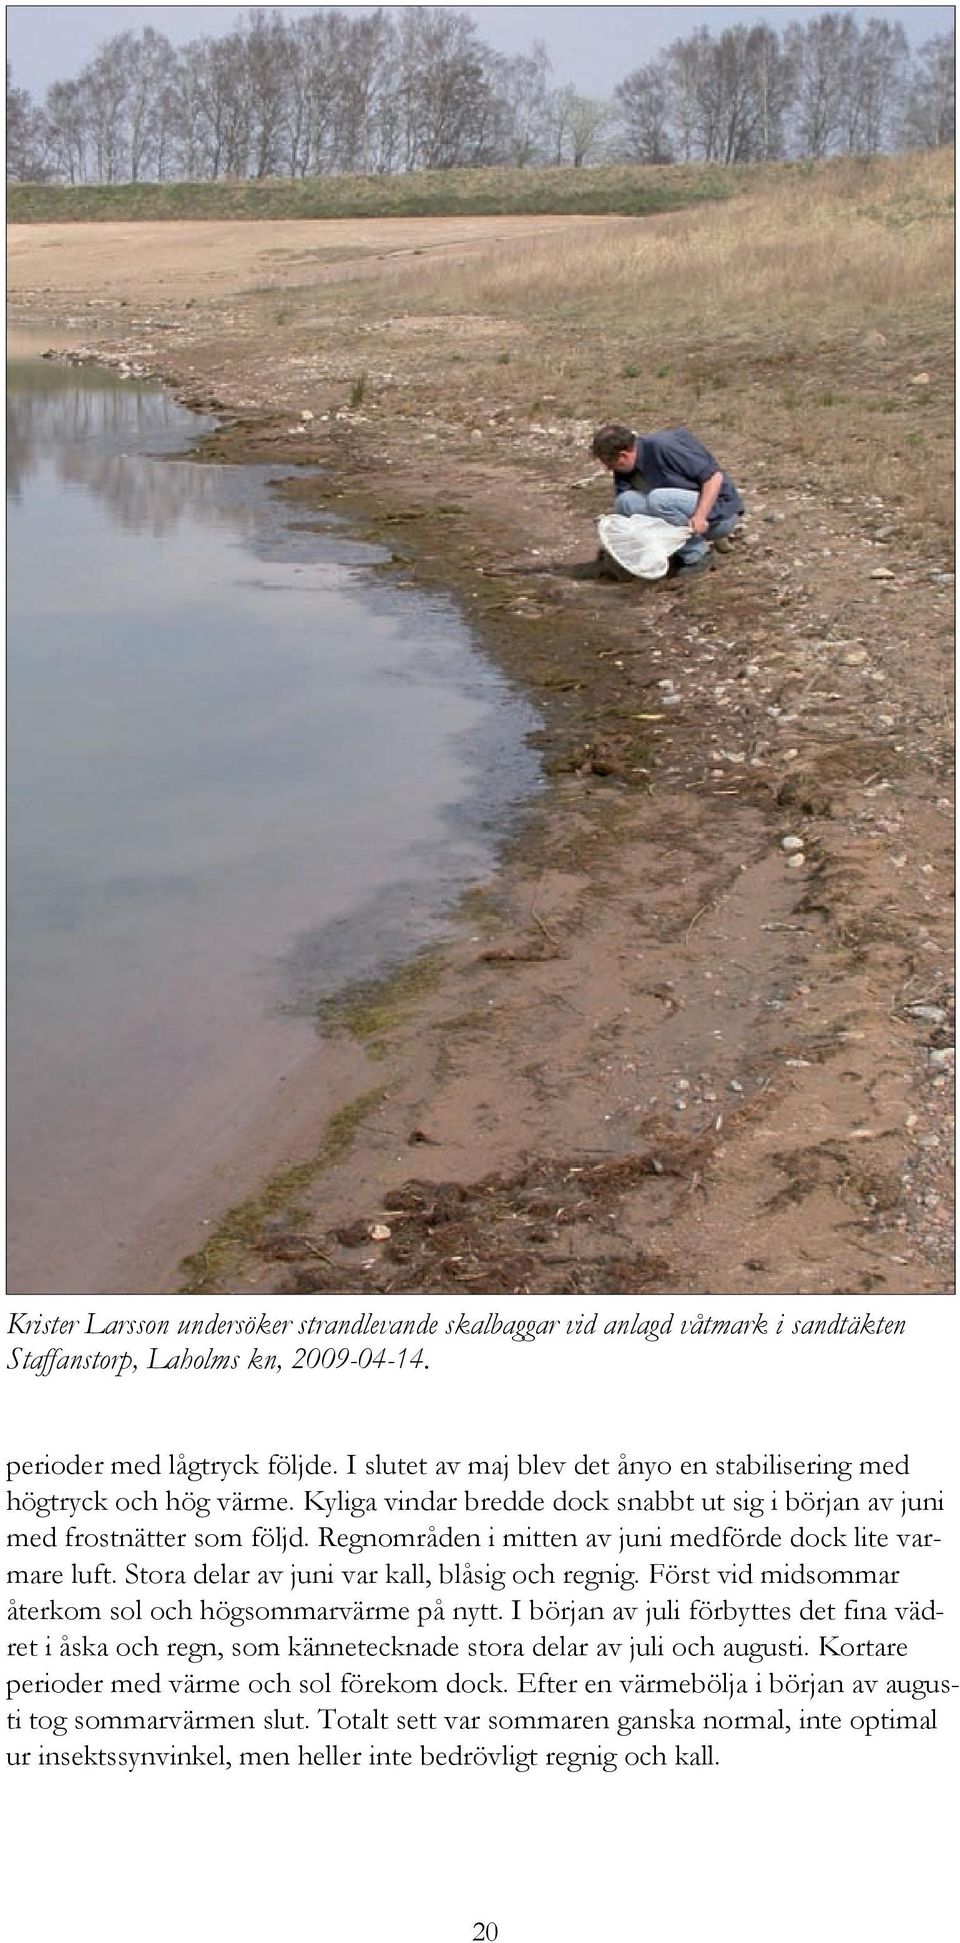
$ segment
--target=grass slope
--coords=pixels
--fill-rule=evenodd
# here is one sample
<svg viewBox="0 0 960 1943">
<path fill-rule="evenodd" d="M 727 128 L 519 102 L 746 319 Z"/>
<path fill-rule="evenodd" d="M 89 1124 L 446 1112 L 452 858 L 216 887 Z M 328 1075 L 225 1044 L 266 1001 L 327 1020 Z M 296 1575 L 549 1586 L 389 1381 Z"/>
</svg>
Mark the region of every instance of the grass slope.
<svg viewBox="0 0 960 1943">
<path fill-rule="evenodd" d="M 154 183 L 112 185 L 10 184 L 7 191 L 8 222 L 309 219 L 391 216 L 523 214 L 648 214 L 728 197 L 751 171 L 706 167 L 649 167 L 449 170 L 398 176 L 338 176 L 296 181 L 285 180 Z"/>
</svg>

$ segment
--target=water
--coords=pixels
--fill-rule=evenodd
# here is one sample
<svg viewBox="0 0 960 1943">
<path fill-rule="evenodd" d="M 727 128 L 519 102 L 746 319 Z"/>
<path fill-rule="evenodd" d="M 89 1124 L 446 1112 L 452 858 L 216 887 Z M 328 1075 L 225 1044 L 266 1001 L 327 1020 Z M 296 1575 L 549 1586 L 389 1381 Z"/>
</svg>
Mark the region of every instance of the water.
<svg viewBox="0 0 960 1943">
<path fill-rule="evenodd" d="M 8 367 L 9 1078 L 8 1107 L 10 1292 L 95 1293 L 137 1288 L 138 1241 L 204 1176 L 229 1178 L 228 1156 L 262 1116 L 275 1112 L 284 1077 L 316 1048 L 315 997 L 353 975 L 368 975 L 429 939 L 458 891 L 489 874 L 510 812 L 536 788 L 536 766 L 525 740 L 535 718 L 475 648 L 451 605 L 398 589 L 370 571 L 377 554 L 334 531 L 304 534 L 269 483 L 277 468 L 211 466 L 159 454 L 182 453 L 204 427 L 157 388 L 118 382 L 105 373 L 26 361 Z"/>
</svg>

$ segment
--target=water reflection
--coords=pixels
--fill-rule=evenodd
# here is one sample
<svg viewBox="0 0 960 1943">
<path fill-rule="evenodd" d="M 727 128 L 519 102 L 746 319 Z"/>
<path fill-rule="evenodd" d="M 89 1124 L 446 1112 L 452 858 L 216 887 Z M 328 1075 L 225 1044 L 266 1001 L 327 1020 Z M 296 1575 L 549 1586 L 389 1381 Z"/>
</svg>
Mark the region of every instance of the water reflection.
<svg viewBox="0 0 960 1943">
<path fill-rule="evenodd" d="M 317 989 L 423 942 L 447 899 L 490 873 L 505 812 L 535 786 L 536 764 L 524 741 L 534 720 L 475 649 L 452 609 L 356 571 L 371 549 L 297 530 L 268 486 L 275 469 L 209 466 L 144 453 L 181 453 L 199 422 L 160 393 L 93 370 L 40 365 L 15 369 L 10 389 L 9 648 L 8 656 L 10 977 L 9 1224 L 13 1294 L 137 1292 L 138 1237 L 210 1178 L 210 1215 L 228 1206 L 230 1157 L 280 1102 L 283 1076 L 316 1045 L 309 1015 Z"/>
<path fill-rule="evenodd" d="M 6 415 L 8 500 L 21 502 L 27 482 L 49 470 L 65 487 L 85 490 L 100 498 L 119 527 L 163 538 L 188 515 L 209 518 L 244 529 L 253 522 L 249 500 L 224 495 L 211 468 L 198 465 L 143 465 L 143 454 L 176 454 L 215 426 L 215 420 L 190 413 L 158 389 L 128 383 L 95 366 L 79 368 L 38 361 L 9 365 Z"/>
</svg>

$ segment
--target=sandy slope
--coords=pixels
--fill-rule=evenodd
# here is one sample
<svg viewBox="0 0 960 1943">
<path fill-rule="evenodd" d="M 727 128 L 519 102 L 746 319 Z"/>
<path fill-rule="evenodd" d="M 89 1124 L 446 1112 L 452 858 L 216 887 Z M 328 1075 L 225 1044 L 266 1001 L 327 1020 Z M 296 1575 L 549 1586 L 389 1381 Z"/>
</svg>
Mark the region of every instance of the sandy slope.
<svg viewBox="0 0 960 1943">
<path fill-rule="evenodd" d="M 176 1286 L 175 1256 L 214 1233 L 187 1275 L 189 1287 L 484 1292 L 858 1293 L 871 1296 L 948 1287 L 948 1103 L 950 1056 L 949 564 L 940 536 L 905 515 L 895 478 L 879 480 L 835 440 L 811 448 L 749 342 L 725 363 L 723 392 L 675 386 L 664 407 L 734 450 L 751 517 L 720 570 L 685 589 L 605 585 L 576 570 L 592 556 L 593 518 L 607 503 L 583 444 L 606 399 L 623 397 L 623 345 L 602 324 L 602 292 L 578 376 L 569 323 L 530 339 L 522 323 L 464 311 L 423 315 L 386 281 L 388 252 L 440 249 L 458 260 L 484 240 L 561 229 L 575 242 L 597 218 L 402 222 L 57 226 L 12 231 L 9 284 L 17 316 L 68 316 L 85 342 L 165 375 L 197 403 L 215 398 L 235 420 L 220 442 L 222 454 L 322 458 L 327 482 L 303 485 L 304 505 L 332 505 L 397 548 L 402 578 L 456 590 L 494 653 L 545 711 L 544 753 L 556 778 L 548 802 L 431 981 L 397 1011 L 356 1085 L 369 1099 L 347 1151 L 291 1193 L 223 1225 L 224 1184 L 207 1183 L 143 1250 L 143 1288 Z M 911 319 L 869 354 L 853 335 L 829 362 L 854 417 L 877 386 L 905 387 L 936 352 Z M 231 1177 L 234 1196 L 255 1191 L 258 1168 L 317 1155 L 331 1104 L 321 1084 L 286 1156 L 277 1130 Z M 338 289 L 361 266 L 372 279 L 368 306 L 338 308 Z M 792 357 L 791 385 L 824 388 L 823 366 Z M 803 837 L 805 866 L 791 871 L 780 845 L 787 833 Z M 367 394 L 351 412 L 346 387 L 362 370 Z"/>
</svg>

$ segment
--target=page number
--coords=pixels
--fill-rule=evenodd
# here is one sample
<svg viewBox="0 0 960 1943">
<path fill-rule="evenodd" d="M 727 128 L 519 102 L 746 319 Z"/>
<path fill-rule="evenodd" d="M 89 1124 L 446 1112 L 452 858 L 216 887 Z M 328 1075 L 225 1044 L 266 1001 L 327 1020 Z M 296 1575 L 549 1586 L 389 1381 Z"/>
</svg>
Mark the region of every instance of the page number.
<svg viewBox="0 0 960 1943">
<path fill-rule="evenodd" d="M 476 1921 L 473 1927 L 473 1943 L 497 1943 L 499 1933 L 498 1926 L 495 1922 Z"/>
</svg>

